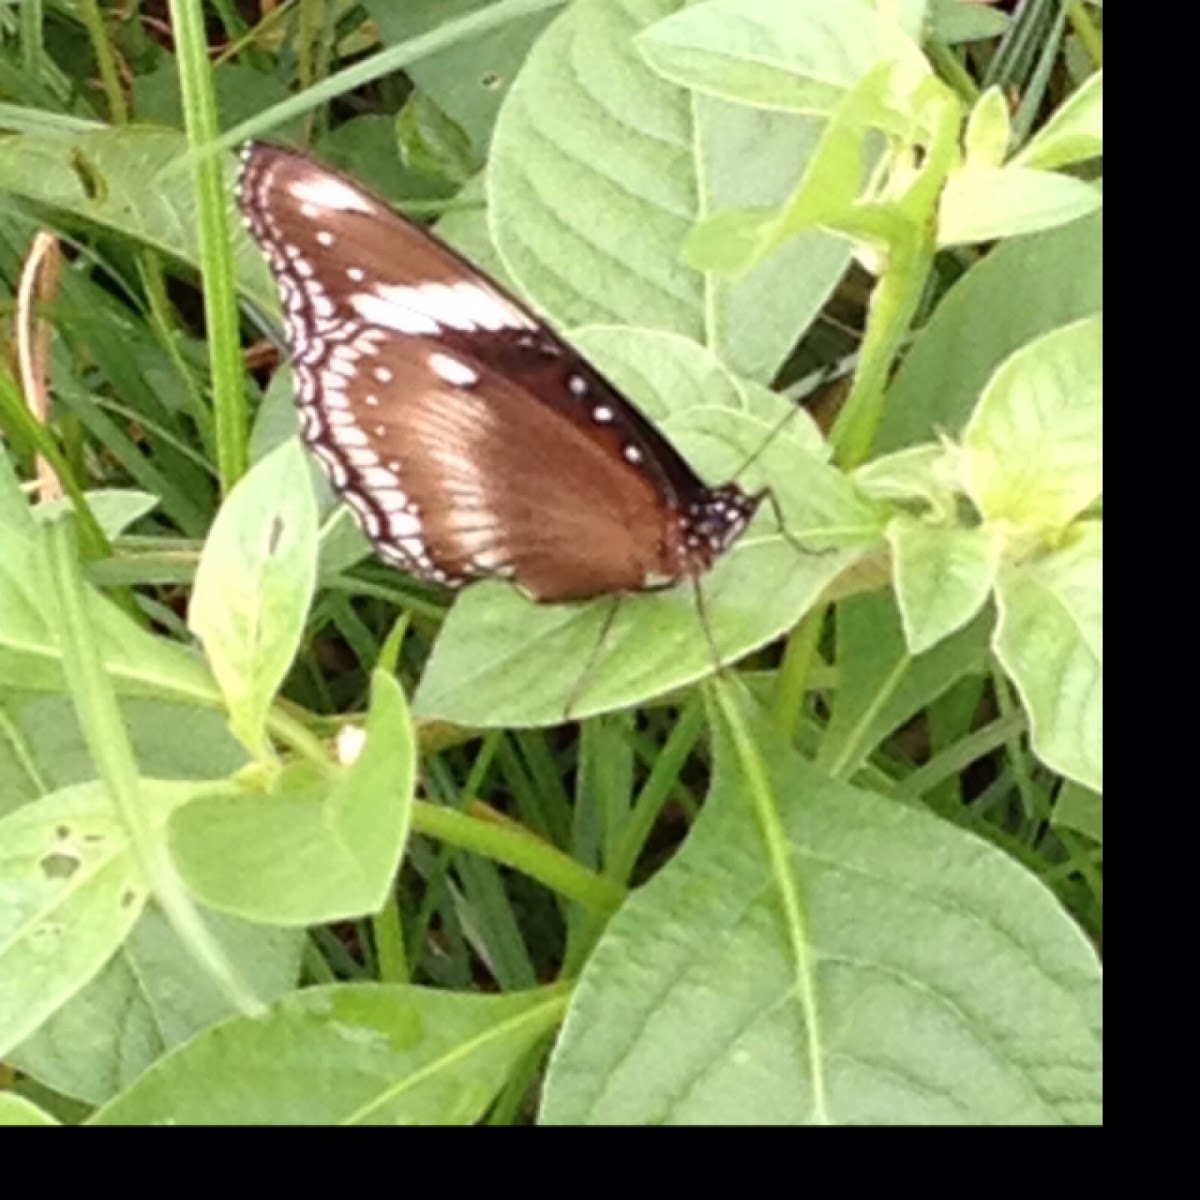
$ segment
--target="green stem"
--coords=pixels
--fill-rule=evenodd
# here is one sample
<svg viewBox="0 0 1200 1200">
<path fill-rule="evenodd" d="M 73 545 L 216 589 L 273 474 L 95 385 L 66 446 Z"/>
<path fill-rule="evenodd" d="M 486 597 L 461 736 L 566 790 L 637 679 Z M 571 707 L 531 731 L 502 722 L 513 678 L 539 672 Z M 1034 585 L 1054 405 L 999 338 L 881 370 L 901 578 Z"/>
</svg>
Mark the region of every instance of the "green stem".
<svg viewBox="0 0 1200 1200">
<path fill-rule="evenodd" d="M 867 460 L 883 417 L 886 387 L 892 367 L 920 303 L 932 266 L 936 248 L 937 206 L 942 187 L 956 159 L 963 107 L 945 85 L 932 79 L 924 108 L 931 119 L 933 132 L 923 165 L 902 199 L 882 205 L 860 205 L 856 216 L 859 222 L 874 211 L 893 212 L 899 219 L 891 222 L 882 272 L 871 298 L 858 368 L 852 390 L 831 432 L 836 463 L 847 471 Z"/>
<path fill-rule="evenodd" d="M 228 196 L 222 160 L 208 153 L 192 154 L 193 183 L 196 200 L 205 317 L 210 349 L 218 468 L 223 491 L 226 495 L 247 469 L 248 413 L 241 356 L 235 276 L 228 225 Z M 170 9 L 175 35 L 188 143 L 193 152 L 209 150 L 218 137 L 219 126 L 201 8 L 194 0 L 171 0 Z"/>
<path fill-rule="evenodd" d="M 814 664 L 827 610 L 824 604 L 807 614 L 789 636 L 777 678 L 771 713 L 773 724 L 789 739 L 793 737 L 802 717 L 804 699 Z"/>
<path fill-rule="evenodd" d="M 128 108 L 120 80 L 115 57 L 97 0 L 79 0 L 78 10 L 91 40 L 108 106 L 109 119 L 113 125 L 124 125 L 128 120 Z"/>
<path fill-rule="evenodd" d="M 795 969 L 795 986 L 803 1013 L 816 1123 L 830 1124 L 824 1065 L 824 1049 L 821 1038 L 813 950 L 793 865 L 787 832 L 780 815 L 766 765 L 743 719 L 739 704 L 726 682 L 718 677 L 710 686 L 728 726 L 742 771 L 743 778 L 757 818 L 766 848 L 772 874 L 778 888 Z"/>
<path fill-rule="evenodd" d="M 378 976 L 381 983 L 409 983 L 411 978 L 407 957 L 397 895 L 393 894 L 389 897 L 382 910 L 373 919 L 374 942 L 378 964 Z"/>
<path fill-rule="evenodd" d="M 413 830 L 518 869 L 565 897 L 603 914 L 613 913 L 625 899 L 625 889 L 608 879 L 586 868 L 550 844 L 511 823 L 500 824 L 426 801 L 415 800 L 413 811 Z"/>
<path fill-rule="evenodd" d="M 62 518 L 50 525 L 48 540 L 48 567 L 56 606 L 64 672 L 94 765 L 130 838 L 131 847 L 146 882 L 181 941 L 234 1007 L 251 1016 L 263 1011 L 261 1003 L 237 971 L 199 913 L 178 874 L 167 850 L 165 831 L 154 827 L 141 800 L 138 768 L 119 707 L 98 648 L 98 640 L 91 626 L 87 592 L 78 558 L 72 521 Z"/>
<path fill-rule="evenodd" d="M 925 49 L 931 61 L 941 76 L 967 105 L 973 105 L 980 95 L 979 87 L 951 47 L 939 37 L 930 36 L 925 43 Z"/>
<path fill-rule="evenodd" d="M 1103 66 L 1103 44 L 1102 35 L 1087 10 L 1083 0 L 1067 0 L 1066 9 L 1071 24 L 1078 39 L 1091 60 L 1098 69 Z"/>
</svg>

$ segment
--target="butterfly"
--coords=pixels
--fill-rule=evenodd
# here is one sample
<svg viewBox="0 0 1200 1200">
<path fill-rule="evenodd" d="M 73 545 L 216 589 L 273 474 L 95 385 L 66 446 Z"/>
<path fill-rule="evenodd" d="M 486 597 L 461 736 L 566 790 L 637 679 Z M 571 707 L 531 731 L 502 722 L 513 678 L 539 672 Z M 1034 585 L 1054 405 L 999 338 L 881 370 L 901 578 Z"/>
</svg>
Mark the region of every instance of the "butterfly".
<svg viewBox="0 0 1200 1200">
<path fill-rule="evenodd" d="M 281 294 L 303 438 L 381 556 L 424 580 L 454 588 L 486 576 L 509 579 L 537 602 L 552 603 L 668 587 L 684 579 L 698 580 L 744 531 L 766 493 L 748 494 L 734 482 L 709 488 L 627 397 L 508 292 L 443 243 L 347 177 L 301 153 L 254 141 L 243 149 L 236 198 L 249 230 L 264 252 Z"/>
</svg>

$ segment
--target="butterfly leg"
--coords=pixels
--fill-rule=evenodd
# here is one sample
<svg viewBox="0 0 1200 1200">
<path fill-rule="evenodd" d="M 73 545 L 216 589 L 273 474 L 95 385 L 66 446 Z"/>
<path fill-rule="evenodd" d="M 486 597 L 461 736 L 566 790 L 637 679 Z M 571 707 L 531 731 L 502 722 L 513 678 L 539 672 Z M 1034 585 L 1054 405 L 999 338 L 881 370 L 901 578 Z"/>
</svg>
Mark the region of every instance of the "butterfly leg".
<svg viewBox="0 0 1200 1200">
<path fill-rule="evenodd" d="M 825 556 L 836 552 L 837 548 L 832 546 L 818 549 L 806 547 L 800 539 L 787 528 L 782 509 L 773 489 L 769 486 L 764 488 L 762 494 L 770 506 L 776 521 L 779 533 L 799 554 L 806 556 Z"/>
<path fill-rule="evenodd" d="M 602 649 L 615 619 L 622 597 L 620 593 L 614 593 L 605 614 L 595 643 L 583 670 L 572 687 L 564 706 L 562 718 L 564 722 L 571 720 L 571 711 L 584 693 L 598 663 Z"/>
</svg>

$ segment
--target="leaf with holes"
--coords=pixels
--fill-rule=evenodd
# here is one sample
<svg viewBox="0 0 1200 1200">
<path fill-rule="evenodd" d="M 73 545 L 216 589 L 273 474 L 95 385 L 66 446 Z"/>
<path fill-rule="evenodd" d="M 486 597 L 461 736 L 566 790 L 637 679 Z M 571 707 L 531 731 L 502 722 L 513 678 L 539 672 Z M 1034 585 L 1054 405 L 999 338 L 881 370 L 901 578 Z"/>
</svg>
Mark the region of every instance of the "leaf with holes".
<svg viewBox="0 0 1200 1200">
<path fill-rule="evenodd" d="M 0 1056 L 5 1055 L 80 989 L 102 968 L 135 923 L 148 896 L 131 846 L 102 783 L 92 782 L 64 789 L 26 805 L 0 821 Z M 140 781 L 139 798 L 160 826 L 172 807 L 188 800 L 205 784 Z"/>
<path fill-rule="evenodd" d="M 0 139 L 0 189 L 70 214 L 107 229 L 129 236 L 169 257 L 197 267 L 200 260 L 194 192 L 189 172 L 178 170 L 178 160 L 188 153 L 187 139 L 182 132 L 147 126 L 128 126 L 69 135 L 31 133 Z M 275 311 L 276 293 L 262 259 L 253 249 L 249 236 L 231 217 L 230 227 L 237 244 L 241 288 L 265 311 Z M 232 198 L 233 158 L 229 156 L 229 194 Z"/>
<path fill-rule="evenodd" d="M 40 1027 L 34 1035 L 8 1053 L 7 1062 L 56 1092 L 99 1105 L 127 1086 L 167 1050 L 233 1014 L 231 1004 L 175 934 L 158 908 L 148 906 L 122 946 L 102 970 Z M 208 910 L 202 918 L 242 978 L 263 1001 L 274 1000 L 295 986 L 305 941 L 303 931 L 249 924 Z"/>
<path fill-rule="evenodd" d="M 557 1025 L 566 1001 L 561 987 L 489 996 L 403 986 L 345 984 L 307 989 L 282 998 L 263 1016 L 234 1019 L 204 1033 L 161 1061 L 92 1118 L 91 1123 L 105 1125 L 466 1125 L 479 1119 L 522 1058 Z"/>
<path fill-rule="evenodd" d="M 1100 970 L 1091 947 L 1045 886 L 997 849 L 931 816 L 830 779 L 792 749 L 770 725 L 746 706 L 740 709 L 782 827 L 785 861 L 799 896 L 798 920 L 787 921 L 742 763 L 724 719 L 717 723 L 712 791 L 684 848 L 616 914 L 583 970 L 548 1071 L 541 1117 L 544 1124 L 1054 1124 L 1099 1122 L 1101 1095 Z"/>
<path fill-rule="evenodd" d="M 299 646 L 316 576 L 317 533 L 316 510 L 307 460 L 298 440 L 289 441 L 266 457 L 234 488 L 215 519 L 198 566 L 188 617 L 189 625 L 200 639 L 225 698 L 233 731 L 252 753 L 263 756 L 269 753 L 264 731 L 268 710 Z"/>
</svg>

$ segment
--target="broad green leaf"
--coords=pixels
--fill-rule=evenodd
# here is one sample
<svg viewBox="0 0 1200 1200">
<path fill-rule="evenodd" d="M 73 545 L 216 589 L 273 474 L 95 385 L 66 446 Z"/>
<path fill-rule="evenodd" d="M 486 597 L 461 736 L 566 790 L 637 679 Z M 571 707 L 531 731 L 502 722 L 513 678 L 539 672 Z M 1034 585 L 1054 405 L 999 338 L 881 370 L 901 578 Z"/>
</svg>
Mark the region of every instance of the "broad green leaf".
<svg viewBox="0 0 1200 1200">
<path fill-rule="evenodd" d="M 186 171 L 163 172 L 188 150 L 185 135 L 179 131 L 147 126 L 99 129 L 66 137 L 59 134 L 32 133 L 0 139 L 0 191 L 7 191 L 139 241 L 175 260 L 199 266 L 198 224 L 191 178 Z M 264 311 L 277 311 L 277 293 L 264 261 L 239 221 L 233 223 L 242 288 Z M 231 208 L 235 168 L 232 154 L 227 169 Z"/>
<path fill-rule="evenodd" d="M 88 506 L 100 527 L 108 538 L 116 538 L 130 525 L 156 507 L 159 501 L 157 496 L 146 492 L 132 489 L 101 489 L 85 492 Z M 47 519 L 71 507 L 69 500 L 60 499 L 40 504 L 34 510 L 41 519 Z"/>
<path fill-rule="evenodd" d="M 993 1124 L 1098 1123 L 1100 1110 L 1100 970 L 1091 947 L 1043 884 L 995 848 L 929 815 L 830 779 L 790 748 L 766 721 L 743 710 L 765 770 L 801 907 L 799 929 L 788 922 L 744 774 L 723 719 L 717 724 L 713 789 L 683 849 L 616 914 L 583 971 L 547 1073 L 541 1119 L 544 1124 Z"/>
<path fill-rule="evenodd" d="M 32 529 L 32 521 L 29 504 L 22 490 L 9 456 L 8 444 L 0 447 L 0 525 L 8 525 L 27 535 Z"/>
<path fill-rule="evenodd" d="M 898 108 L 909 89 L 930 71 L 915 42 L 895 23 L 862 3 L 829 3 L 825 0 L 704 0 L 660 21 L 638 38 L 638 47 L 658 73 L 687 87 L 746 104 L 809 113 L 828 113 L 873 66 L 893 61 L 902 68 L 895 81 Z"/>
<path fill-rule="evenodd" d="M 965 159 L 968 167 L 983 169 L 999 168 L 1006 158 L 1011 138 L 1011 122 L 1007 103 L 1000 87 L 993 84 L 981 95 L 970 112 L 964 138 Z"/>
<path fill-rule="evenodd" d="M 772 377 L 802 330 L 818 311 L 847 262 L 845 248 L 819 233 L 788 248 L 787 259 L 733 284 L 690 269 L 679 256 L 688 227 L 711 206 L 778 204 L 793 190 L 817 126 L 789 116 L 751 114 L 711 100 L 703 103 L 653 74 L 631 42 L 637 32 L 677 7 L 677 0 L 579 0 L 558 18 L 534 47 L 501 114 L 488 167 L 489 219 L 496 246 L 519 290 L 560 326 L 616 322 L 676 332 L 707 345 L 743 374 L 765 381 Z"/>
<path fill-rule="evenodd" d="M 264 729 L 268 711 L 299 647 L 316 577 L 317 541 L 316 507 L 310 483 L 310 466 L 298 440 L 292 440 L 262 459 L 236 486 L 218 512 L 202 552 L 188 613 L 189 625 L 203 643 L 206 656 L 221 687 L 234 733 L 259 758 L 270 753 Z"/>
<path fill-rule="evenodd" d="M 1099 311 L 1102 303 L 1102 210 L 1058 229 L 1005 242 L 991 251 L 956 283 L 918 334 L 889 389 L 887 406 L 876 446 L 881 453 L 933 439 L 939 432 L 956 433 L 962 428 L 993 371 L 1011 353 L 1043 333 Z"/>
<path fill-rule="evenodd" d="M 755 453 L 759 455 L 738 481 L 751 491 L 769 482 L 782 509 L 790 535 L 805 547 L 804 552 L 780 535 L 772 515 L 766 510 L 702 580 L 703 618 L 693 588 L 685 582 L 669 590 L 567 605 L 535 605 L 507 583 L 484 583 L 468 589 L 457 600 L 442 629 L 415 699 L 417 714 L 478 726 L 553 724 L 561 720 L 569 700 L 571 716 L 582 717 L 639 702 L 708 675 L 715 667 L 703 620 L 725 663 L 767 642 L 799 620 L 833 578 L 876 543 L 882 528 L 881 512 L 857 493 L 848 479 L 792 435 L 770 436 L 792 407 L 781 398 L 741 386 L 707 352 L 681 338 L 646 331 L 605 329 L 577 333 L 575 342 L 662 428 L 704 478 L 712 482 L 731 478 Z"/>
<path fill-rule="evenodd" d="M 35 542 L 13 525 L 0 526 L 0 687 L 31 691 L 65 692 L 66 688 L 58 643 L 47 621 L 41 583 L 36 568 Z M 149 633 L 105 598 L 89 591 L 89 626 L 96 633 L 108 677 L 119 696 L 155 696 L 207 705 L 217 702 L 217 687 L 201 661 L 184 647 Z"/>
<path fill-rule="evenodd" d="M 949 176 L 941 197 L 938 220 L 938 243 L 941 247 L 989 241 L 1035 232 L 1075 221 L 1097 210 L 1102 204 L 1101 194 L 1094 185 L 1068 176 L 1011 165 L 1004 167 L 967 166 Z"/>
<path fill-rule="evenodd" d="M 60 1124 L 55 1118 L 22 1096 L 11 1092 L 0 1092 L 0 1126 L 52 1126 Z"/>
<path fill-rule="evenodd" d="M 405 164 L 413 170 L 460 185 L 477 173 L 481 165 L 465 132 L 426 95 L 418 91 L 411 95 L 396 119 L 396 132 Z"/>
<path fill-rule="evenodd" d="M 963 435 L 962 469 L 965 486 L 977 508 L 990 521 L 1006 521 L 1033 530 L 1059 530 L 1102 494 L 1102 319 L 1094 316 L 1047 334 L 1012 354 L 993 374 Z"/>
<path fill-rule="evenodd" d="M 96 771 L 90 751 L 80 729 L 73 701 L 67 696 L 9 689 L 0 691 L 0 815 L 49 792 L 95 778 Z M 245 764 L 245 753 L 230 734 L 221 712 L 157 698 L 123 697 L 120 702 L 122 718 L 142 773 L 151 777 L 183 779 L 223 778 Z"/>
<path fill-rule="evenodd" d="M 378 671 L 374 676 L 365 750 L 332 784 L 304 770 L 284 771 L 273 793 L 201 799 L 178 812 L 171 823 L 172 850 L 180 871 L 196 895 L 211 907 L 250 919 L 281 925 L 309 925 L 378 911 L 386 900 L 406 842 L 416 770 L 416 741 L 401 687 L 392 677 Z"/>
<path fill-rule="evenodd" d="M 211 978 L 178 939 L 157 908 L 148 905 L 126 941 L 101 972 L 48 1019 L 33 1036 L 7 1054 L 8 1061 L 54 1091 L 100 1105 L 127 1086 L 167 1050 L 234 1013 L 228 1001 L 213 984 Z M 305 939 L 302 931 L 253 925 L 206 910 L 203 919 L 240 975 L 264 1001 L 274 1000 L 295 986 Z"/>
<path fill-rule="evenodd" d="M 885 737 L 925 707 L 965 675 L 985 669 L 987 637 L 991 624 L 990 612 L 983 613 L 962 630 L 919 656 L 909 652 L 894 595 L 882 591 L 851 597 L 839 605 L 837 624 L 837 661 L 842 679 L 833 699 L 833 713 L 817 758 L 820 765 L 838 778 L 851 778 Z"/>
<path fill-rule="evenodd" d="M 454 207 L 440 218 L 435 227 L 438 236 L 459 251 L 480 269 L 513 292 L 519 293 L 520 289 L 510 275 L 492 239 L 486 205 L 485 176 L 480 174 L 466 184 L 457 195 Z"/>
<path fill-rule="evenodd" d="M 67 788 L 22 807 L 0 820 L 0 1055 L 6 1054 L 79 990 L 102 968 L 136 922 L 146 898 L 146 889 L 125 832 L 101 783 L 93 782 Z M 139 797 L 159 825 L 171 807 L 193 796 L 199 784 L 140 781 Z"/>
<path fill-rule="evenodd" d="M 523 1056 L 556 1026 L 566 1001 L 557 987 L 503 995 L 464 994 L 397 985 L 345 984 L 306 989 L 282 998 L 263 1017 L 234 1019 L 202 1034 L 162 1060 L 91 1119 L 100 1125 L 462 1125 L 477 1122 Z"/>
<path fill-rule="evenodd" d="M 802 177 L 781 206 L 772 210 L 757 208 L 728 209 L 701 220 L 690 232 L 684 246 L 686 259 L 699 269 L 743 272 L 788 244 L 792 238 L 819 228 L 842 229 L 864 184 L 865 144 L 874 116 L 878 115 L 892 72 L 891 64 L 882 64 L 868 72 L 842 96 L 808 158 Z"/>
<path fill-rule="evenodd" d="M 1100 155 L 1103 150 L 1103 70 L 1098 70 L 1069 97 L 1014 158 L 1014 163 L 1019 166 L 1049 170 Z"/>
<path fill-rule="evenodd" d="M 986 601 L 997 575 L 1002 539 L 988 526 L 966 528 L 933 524 L 901 513 L 888 524 L 887 539 L 892 552 L 895 593 L 910 654 L 922 654 L 974 619 Z"/>
<path fill-rule="evenodd" d="M 1101 795 L 1072 780 L 1066 780 L 1057 794 L 1052 821 L 1055 825 L 1073 829 L 1099 842 L 1103 842 L 1103 803 Z"/>
<path fill-rule="evenodd" d="M 1084 522 L 1066 547 L 1021 564 L 1006 567 L 999 576 L 997 594 L 999 617 L 994 637 L 994 650 L 1017 687 L 1030 720 L 1032 748 L 1047 766 L 1095 791 L 1102 791 L 1102 531 L 1099 522 Z"/>
<path fill-rule="evenodd" d="M 1006 32 L 1010 21 L 1008 14 L 986 6 L 973 0 L 933 0 L 931 7 L 931 17 L 933 32 L 944 41 L 950 44 L 983 40 L 1001 36 Z"/>
<path fill-rule="evenodd" d="M 906 502 L 918 501 L 927 506 L 933 515 L 949 520 L 956 516 L 956 495 L 962 487 L 955 471 L 957 453 L 940 444 L 925 443 L 872 460 L 853 472 L 854 481 L 867 495 L 883 500 Z"/>
<path fill-rule="evenodd" d="M 486 148 L 501 105 L 516 74 L 536 40 L 553 15 L 553 10 L 512 21 L 485 35 L 472 37 L 406 66 L 405 72 L 419 89 L 437 103 L 440 108 L 467 131 L 476 149 L 482 152 Z M 451 19 L 485 7 L 492 0 L 406 0 L 400 5 L 391 0 L 365 0 L 363 6 L 370 14 L 385 45 L 392 46 L 429 31 Z"/>
</svg>

